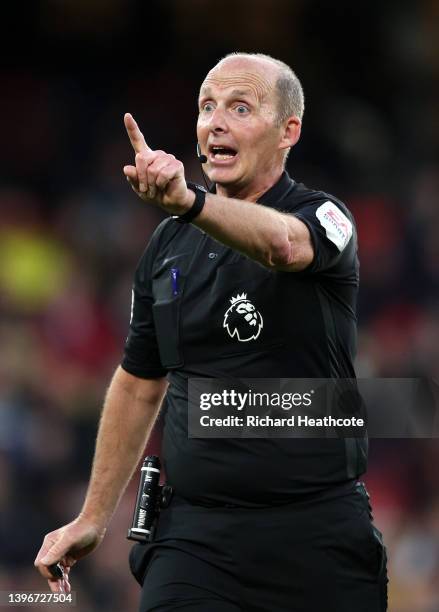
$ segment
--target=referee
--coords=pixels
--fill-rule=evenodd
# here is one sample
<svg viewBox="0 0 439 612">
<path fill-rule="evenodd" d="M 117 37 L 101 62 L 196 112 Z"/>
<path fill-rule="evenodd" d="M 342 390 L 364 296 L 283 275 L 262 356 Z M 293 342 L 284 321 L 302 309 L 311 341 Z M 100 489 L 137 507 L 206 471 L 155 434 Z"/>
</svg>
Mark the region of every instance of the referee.
<svg viewBox="0 0 439 612">
<path fill-rule="evenodd" d="M 188 379 L 192 377 L 221 378 L 354 378 L 358 276 L 357 239 L 353 217 L 343 203 L 325 192 L 311 190 L 291 179 L 283 168 L 290 149 L 299 141 L 304 105 L 303 89 L 297 77 L 287 65 L 266 55 L 237 53 L 224 58 L 208 74 L 200 89 L 197 131 L 201 160 L 213 187 L 210 193 L 185 180 L 183 164 L 168 153 L 150 150 L 132 115 L 125 115 L 125 125 L 135 153 L 135 165 L 124 166 L 124 172 L 133 189 L 147 203 L 159 206 L 171 215 L 158 226 L 138 266 L 135 277 L 131 321 L 124 357 L 110 385 L 102 414 L 90 483 L 82 511 L 73 522 L 47 535 L 34 563 L 54 591 L 70 588 L 68 573 L 74 563 L 99 545 L 118 502 L 138 462 L 161 405 L 164 413 L 163 460 L 174 495 L 169 506 L 162 510 L 154 543 L 132 547 L 130 566 L 142 589 L 140 612 L 240 612 L 384 612 L 387 608 L 386 554 L 380 533 L 373 524 L 368 492 L 357 479 L 366 470 L 367 445 L 364 439 L 189 439 L 187 428 Z M 64 579 L 53 578 L 48 566 L 59 561 L 65 570 Z"/>
</svg>

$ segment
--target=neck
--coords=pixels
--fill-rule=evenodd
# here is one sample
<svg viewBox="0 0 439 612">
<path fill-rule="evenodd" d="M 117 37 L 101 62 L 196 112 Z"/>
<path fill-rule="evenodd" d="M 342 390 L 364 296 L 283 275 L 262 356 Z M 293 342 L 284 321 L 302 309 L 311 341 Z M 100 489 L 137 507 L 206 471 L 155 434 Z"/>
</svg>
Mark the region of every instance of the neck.
<svg viewBox="0 0 439 612">
<path fill-rule="evenodd" d="M 224 197 L 245 200 L 251 202 L 255 202 L 275 184 L 278 182 L 283 172 L 283 167 L 269 177 L 265 177 L 258 181 L 254 181 L 247 185 L 222 185 L 218 183 L 216 185 L 216 193 L 219 195 Z"/>
</svg>

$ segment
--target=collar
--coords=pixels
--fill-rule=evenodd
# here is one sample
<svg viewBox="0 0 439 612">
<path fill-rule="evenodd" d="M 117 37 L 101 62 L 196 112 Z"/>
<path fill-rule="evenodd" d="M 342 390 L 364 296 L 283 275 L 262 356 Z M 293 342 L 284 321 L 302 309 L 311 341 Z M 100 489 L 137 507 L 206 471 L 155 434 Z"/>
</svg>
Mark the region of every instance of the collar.
<svg viewBox="0 0 439 612">
<path fill-rule="evenodd" d="M 280 203 L 295 184 L 295 181 L 291 179 L 288 173 L 284 170 L 279 180 L 262 195 L 257 201 L 258 203 L 275 208 L 281 208 Z M 216 184 L 213 184 L 209 190 L 209 192 L 215 194 L 216 192 Z"/>
<path fill-rule="evenodd" d="M 281 176 L 277 182 L 256 201 L 259 203 L 276 208 L 281 207 L 280 204 L 281 200 L 283 200 L 287 194 L 293 187 L 295 183 L 290 177 L 286 171 L 284 170 Z"/>
</svg>

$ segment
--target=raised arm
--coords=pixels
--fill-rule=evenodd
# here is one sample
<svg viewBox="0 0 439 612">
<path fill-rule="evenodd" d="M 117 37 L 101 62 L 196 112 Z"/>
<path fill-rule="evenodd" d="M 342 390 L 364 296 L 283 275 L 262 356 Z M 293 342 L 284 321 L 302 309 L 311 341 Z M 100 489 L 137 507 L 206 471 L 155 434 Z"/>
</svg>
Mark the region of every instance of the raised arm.
<svg viewBox="0 0 439 612">
<path fill-rule="evenodd" d="M 143 379 L 135 377 L 119 367 L 115 373 L 107 393 L 100 421 L 91 476 L 84 504 L 80 514 L 70 523 L 46 535 L 41 548 L 35 560 L 35 565 L 48 582 L 52 591 L 69 590 L 68 573 L 71 566 L 98 546 L 102 540 L 111 518 L 140 458 L 157 416 L 167 385 L 166 379 Z M 53 577 L 47 567 L 58 562 L 65 568 L 66 580 L 60 580 Z"/>
<path fill-rule="evenodd" d="M 203 211 L 192 222 L 220 242 L 242 253 L 267 267 L 289 271 L 298 271 L 304 269 L 312 262 L 314 255 L 310 234 L 305 223 L 293 216 L 253 202 L 229 198 L 208 193 Z M 195 195 L 186 185 L 183 164 L 173 156 L 162 151 L 154 151 L 149 148 L 136 122 L 130 114 L 125 114 L 126 129 L 135 153 L 135 165 L 124 166 L 124 172 L 133 189 L 144 201 L 158 205 L 171 215 L 181 215 L 188 211 L 194 203 Z"/>
</svg>

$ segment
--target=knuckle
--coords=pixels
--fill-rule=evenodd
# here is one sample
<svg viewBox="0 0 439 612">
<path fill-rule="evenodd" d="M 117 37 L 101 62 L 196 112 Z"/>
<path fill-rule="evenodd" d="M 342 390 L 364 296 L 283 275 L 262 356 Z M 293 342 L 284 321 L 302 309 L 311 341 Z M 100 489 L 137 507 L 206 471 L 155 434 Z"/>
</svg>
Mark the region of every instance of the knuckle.
<svg viewBox="0 0 439 612">
<path fill-rule="evenodd" d="M 168 179 L 173 173 L 172 169 L 168 167 L 165 167 L 161 169 L 160 173 L 160 177 L 166 179 Z"/>
<path fill-rule="evenodd" d="M 142 153 L 137 153 L 135 157 L 136 161 L 136 165 L 138 163 L 145 164 L 149 163 L 151 159 L 151 154 L 146 152 L 140 152 Z"/>
</svg>

